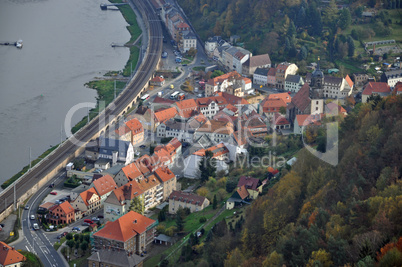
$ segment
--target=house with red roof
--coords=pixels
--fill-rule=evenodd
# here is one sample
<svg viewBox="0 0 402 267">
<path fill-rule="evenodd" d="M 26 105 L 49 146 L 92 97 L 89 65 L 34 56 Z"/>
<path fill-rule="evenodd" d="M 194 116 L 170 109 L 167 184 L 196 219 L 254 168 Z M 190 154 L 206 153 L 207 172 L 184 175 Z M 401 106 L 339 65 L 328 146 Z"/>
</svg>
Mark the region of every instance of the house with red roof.
<svg viewBox="0 0 402 267">
<path fill-rule="evenodd" d="M 90 186 L 94 188 L 99 196 L 100 196 L 101 204 L 102 205 L 106 199 L 110 194 L 117 186 L 117 185 L 113 178 L 108 174 L 106 174 L 106 175 L 93 181 Z"/>
<path fill-rule="evenodd" d="M 297 114 L 294 123 L 294 134 L 302 134 L 303 132 L 303 127 L 316 127 L 321 126 L 321 121 L 323 117 L 323 114 L 299 114 L 298 116 Z"/>
<path fill-rule="evenodd" d="M 130 182 L 122 186 L 115 188 L 107 198 L 104 203 L 104 217 L 105 221 L 113 221 L 130 211 L 130 206 L 133 200 L 136 198 L 143 200 L 143 192 L 136 183 Z"/>
<path fill-rule="evenodd" d="M 255 136 L 264 136 L 268 134 L 268 130 L 266 122 L 264 120 L 261 115 L 254 111 L 248 113 L 248 115 L 244 113 L 239 117 L 235 123 L 236 127 L 236 130 L 239 131 L 249 130 L 252 135 Z"/>
<path fill-rule="evenodd" d="M 242 185 L 242 186 L 238 188 L 226 202 L 226 209 L 230 210 L 234 208 L 235 206 L 247 201 L 248 200 L 250 195 L 245 185 Z"/>
<path fill-rule="evenodd" d="M 241 176 L 238 183 L 237 188 L 237 189 L 242 188 L 243 185 L 247 190 L 250 199 L 256 199 L 258 196 L 262 191 L 262 187 L 263 187 L 262 183 L 259 179 L 248 176 Z"/>
<path fill-rule="evenodd" d="M 281 62 L 283 63 L 278 64 L 276 68 L 275 81 L 275 87 L 279 89 L 285 89 L 285 81 L 288 75 L 295 75 L 298 69 L 298 67 L 293 63 L 285 62 Z"/>
<path fill-rule="evenodd" d="M 402 94 L 402 82 L 397 82 L 395 85 L 394 90 L 395 91 L 393 91 L 395 95 L 399 95 Z"/>
<path fill-rule="evenodd" d="M 276 84 L 276 68 L 272 67 L 270 68 L 269 69 L 267 75 L 267 85 L 270 86 L 275 86 Z"/>
<path fill-rule="evenodd" d="M 150 85 L 155 86 L 163 86 L 165 83 L 165 79 L 159 76 L 156 76 L 150 80 Z"/>
<path fill-rule="evenodd" d="M 289 122 L 294 123 L 294 122 L 296 115 L 303 114 L 310 114 L 311 110 L 310 85 L 306 82 L 295 95 L 291 100 L 291 102 L 287 107 L 287 115 L 286 117 L 288 118 Z"/>
<path fill-rule="evenodd" d="M 368 98 L 371 96 L 375 96 L 377 95 L 383 97 L 387 96 L 391 94 L 391 89 L 389 85 L 385 82 L 369 82 L 364 88 L 362 94 L 362 103 L 367 103 Z"/>
<path fill-rule="evenodd" d="M 275 113 L 276 113 L 280 112 L 281 107 L 285 108 L 286 110 L 287 105 L 285 101 L 284 100 L 280 98 L 274 99 L 265 98 L 262 102 L 261 100 L 260 106 L 262 107 L 262 112 L 268 117 L 273 117 Z"/>
<path fill-rule="evenodd" d="M 75 211 L 71 204 L 67 201 L 64 202 L 58 205 L 53 206 L 49 209 L 49 213 L 47 219 L 48 222 L 54 225 L 65 224 L 69 224 L 75 221 Z"/>
<path fill-rule="evenodd" d="M 154 240 L 155 228 L 157 222 L 138 213 L 133 211 L 131 211 L 116 220 L 106 222 L 104 227 L 93 234 L 94 242 L 94 248 L 98 250 L 103 249 L 109 249 L 117 251 L 124 251 L 127 253 L 132 253 L 141 254 L 147 250 L 147 246 Z"/>
<path fill-rule="evenodd" d="M 189 193 L 181 191 L 175 191 L 170 194 L 169 199 L 169 213 L 172 214 L 176 214 L 177 211 L 181 208 L 189 208 L 191 213 L 201 211 L 205 208 L 209 206 L 210 202 L 207 198 L 191 193 Z"/>
<path fill-rule="evenodd" d="M 196 130 L 194 134 L 194 139 L 197 139 L 203 135 L 207 135 L 211 140 L 216 142 L 220 142 L 224 140 L 230 136 L 234 131 L 234 126 L 232 122 L 217 120 L 209 120 Z"/>
<path fill-rule="evenodd" d="M 73 208 L 80 211 L 83 216 L 89 215 L 90 214 L 101 208 L 101 204 L 100 197 L 94 188 L 90 188 L 81 193 L 70 203 Z M 81 219 L 76 216 L 76 220 Z"/>
<path fill-rule="evenodd" d="M 0 242 L 0 266 L 15 267 L 19 267 L 23 266 L 23 262 L 26 261 L 26 257 L 19 253 L 16 249 L 1 241 Z"/>
<path fill-rule="evenodd" d="M 188 119 L 198 114 L 198 107 L 196 101 L 193 99 L 185 99 L 187 100 L 183 100 L 175 102 L 175 105 L 177 109 L 178 116 L 183 119 Z"/>
<path fill-rule="evenodd" d="M 249 93 L 252 88 L 252 82 L 249 78 L 243 77 L 236 71 L 233 71 L 222 75 L 208 80 L 205 84 L 205 93 L 206 97 L 215 95 L 219 92 L 228 92 L 232 94 L 237 94 L 238 96 L 242 96 Z"/>
<path fill-rule="evenodd" d="M 270 68 L 271 66 L 271 62 L 270 58 L 268 54 L 263 54 L 259 55 L 251 56 L 247 61 L 243 63 L 242 68 L 242 74 L 246 76 L 252 76 L 257 68 Z"/>
<path fill-rule="evenodd" d="M 282 99 L 287 105 L 291 103 L 291 96 L 286 92 L 287 93 L 282 93 L 270 94 L 268 97 L 268 99 Z"/>
<path fill-rule="evenodd" d="M 171 193 L 172 193 L 174 189 L 175 191 L 177 186 L 177 182 L 176 175 L 167 167 L 160 167 L 154 171 L 154 175 L 160 180 L 163 187 L 163 200 L 166 200 Z"/>
<path fill-rule="evenodd" d="M 122 186 L 128 183 L 137 179 L 141 179 L 143 178 L 143 174 L 140 170 L 137 163 L 138 159 L 137 161 L 129 164 L 124 167 L 118 172 L 114 178 L 114 180 L 117 186 L 118 187 Z"/>
<path fill-rule="evenodd" d="M 275 113 L 273 117 L 272 116 L 271 127 L 274 130 L 284 130 L 292 128 L 290 123 L 286 118 L 286 117 L 279 113 Z"/>
<path fill-rule="evenodd" d="M 345 116 L 347 115 L 347 111 L 342 106 L 335 102 L 331 102 L 327 104 L 326 103 L 325 110 L 325 114 L 329 114 L 333 116 L 341 115 Z"/>
<path fill-rule="evenodd" d="M 134 146 L 140 143 L 144 140 L 144 129 L 142 123 L 136 118 L 134 118 L 124 123 L 130 131 L 130 140 L 129 140 L 132 144 Z"/>
</svg>

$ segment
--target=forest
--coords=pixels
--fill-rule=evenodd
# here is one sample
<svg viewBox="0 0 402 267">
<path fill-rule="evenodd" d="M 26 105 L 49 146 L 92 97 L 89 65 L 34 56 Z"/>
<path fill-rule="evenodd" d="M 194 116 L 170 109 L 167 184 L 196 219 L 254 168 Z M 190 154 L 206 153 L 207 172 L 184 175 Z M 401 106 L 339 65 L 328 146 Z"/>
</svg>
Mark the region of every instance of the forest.
<svg viewBox="0 0 402 267">
<path fill-rule="evenodd" d="M 402 163 L 402 95 L 371 99 L 370 103 L 359 104 L 339 123 L 339 164 L 335 166 L 325 163 L 303 149 L 298 154 L 298 159 L 292 167 L 282 169 L 280 179 L 245 210 L 243 218 L 230 226 L 223 220 L 215 225 L 201 242 L 194 237 L 183 248 L 179 260 L 180 266 L 346 266 L 402 266 Z M 248 173 L 249 169 L 235 169 L 236 173 Z M 165 261 L 165 265 L 173 264 Z"/>
<path fill-rule="evenodd" d="M 357 68 L 353 61 L 369 60 L 364 53 L 363 42 L 377 38 L 394 39 L 398 42 L 402 42 L 401 32 L 402 22 L 400 11 L 402 5 L 401 0 L 367 0 L 331 1 L 305 0 L 222 0 L 218 1 L 208 0 L 178 0 L 200 37 L 204 40 L 214 35 L 221 36 L 227 40 L 233 35 L 239 35 L 241 39 L 237 45 L 241 45 L 255 54 L 269 53 L 273 61 L 285 60 L 295 62 L 303 70 L 305 65 L 309 62 L 314 62 L 319 55 L 326 67 L 340 67 L 339 61 L 345 60 Z M 363 11 L 376 9 L 376 16 L 370 19 L 363 17 Z M 355 71 L 359 70 L 350 68 Z"/>
</svg>

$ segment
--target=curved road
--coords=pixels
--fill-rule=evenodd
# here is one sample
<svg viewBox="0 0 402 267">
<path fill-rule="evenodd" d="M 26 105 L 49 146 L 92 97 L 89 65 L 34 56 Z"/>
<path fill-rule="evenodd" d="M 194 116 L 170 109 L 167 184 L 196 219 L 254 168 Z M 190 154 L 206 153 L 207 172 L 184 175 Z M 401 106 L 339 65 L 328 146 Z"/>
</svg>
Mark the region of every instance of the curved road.
<svg viewBox="0 0 402 267">
<path fill-rule="evenodd" d="M 53 170 L 62 162 L 68 158 L 72 157 L 77 149 L 84 144 L 102 128 L 110 122 L 116 115 L 120 113 L 137 98 L 141 91 L 147 83 L 156 67 L 160 57 L 162 49 L 162 29 L 161 22 L 154 9 L 148 1 L 140 0 L 130 0 L 140 10 L 146 25 L 148 25 L 149 40 L 147 52 L 143 62 L 137 71 L 137 73 L 124 91 L 118 96 L 114 102 L 107 107 L 101 115 L 95 118 L 88 124 L 71 138 L 66 141 L 44 160 L 39 163 L 24 176 L 19 179 L 16 183 L 16 199 L 35 186 L 40 179 Z M 0 213 L 13 204 L 14 196 L 14 191 L 11 186 L 3 191 L 0 196 Z M 80 145 L 72 140 L 79 140 Z"/>
</svg>

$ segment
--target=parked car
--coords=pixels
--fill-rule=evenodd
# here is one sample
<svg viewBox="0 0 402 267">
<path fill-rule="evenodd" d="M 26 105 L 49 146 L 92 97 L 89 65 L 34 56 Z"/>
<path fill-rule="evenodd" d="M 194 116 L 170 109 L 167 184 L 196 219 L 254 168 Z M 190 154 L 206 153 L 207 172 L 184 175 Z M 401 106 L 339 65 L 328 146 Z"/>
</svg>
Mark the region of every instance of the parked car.
<svg viewBox="0 0 402 267">
<path fill-rule="evenodd" d="M 57 195 L 57 192 L 55 191 L 50 192 L 51 195 Z"/>
<path fill-rule="evenodd" d="M 73 227 L 72 230 L 75 231 L 80 231 L 80 228 L 78 227 Z"/>
<path fill-rule="evenodd" d="M 138 146 L 142 149 L 143 149 L 147 146 L 143 145 Z"/>
<path fill-rule="evenodd" d="M 99 215 L 96 217 L 100 218 L 104 218 L 104 216 L 103 215 Z"/>
<path fill-rule="evenodd" d="M 53 183 L 49 185 L 49 188 L 52 188 L 56 185 Z"/>
<path fill-rule="evenodd" d="M 69 233 L 67 232 L 64 232 L 62 233 L 64 237 L 65 236 Z"/>
<path fill-rule="evenodd" d="M 4 226 L 6 225 L 1 223 L 0 226 L 2 228 L 6 227 Z"/>
<path fill-rule="evenodd" d="M 90 223 L 86 222 L 85 222 L 81 225 L 84 226 L 90 226 Z"/>
<path fill-rule="evenodd" d="M 57 239 L 60 239 L 65 236 L 63 234 L 59 234 L 57 237 Z"/>
<path fill-rule="evenodd" d="M 27 210 L 29 210 L 30 206 L 29 208 L 29 205 L 26 205 L 24 209 Z"/>
<path fill-rule="evenodd" d="M 90 219 L 85 219 L 84 222 L 91 224 L 94 222 Z"/>
<path fill-rule="evenodd" d="M 98 221 L 101 220 L 97 217 L 92 217 L 92 221 Z"/>
</svg>

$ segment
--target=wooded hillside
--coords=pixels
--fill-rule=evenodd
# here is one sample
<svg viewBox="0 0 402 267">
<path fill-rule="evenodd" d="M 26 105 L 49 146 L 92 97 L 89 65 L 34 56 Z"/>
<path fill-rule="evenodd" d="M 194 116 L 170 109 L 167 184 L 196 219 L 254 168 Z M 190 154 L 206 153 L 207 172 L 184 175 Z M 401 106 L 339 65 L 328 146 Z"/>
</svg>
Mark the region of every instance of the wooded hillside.
<svg viewBox="0 0 402 267">
<path fill-rule="evenodd" d="M 180 261 L 204 266 L 283 266 L 358 266 L 402 266 L 402 177 L 402 95 L 357 105 L 340 125 L 339 164 L 334 167 L 319 160 L 304 149 L 298 155 L 298 160 L 291 170 L 285 172 L 278 182 L 264 195 L 253 202 L 246 212 L 244 223 L 237 223 L 235 227 L 228 227 L 224 221 L 216 225 L 202 244 L 203 250 L 191 253 Z"/>
</svg>

